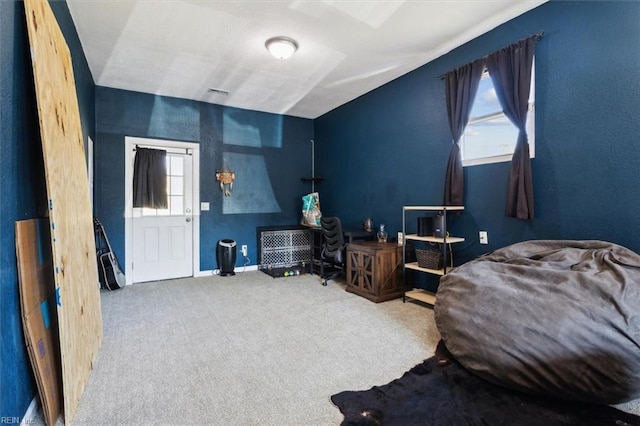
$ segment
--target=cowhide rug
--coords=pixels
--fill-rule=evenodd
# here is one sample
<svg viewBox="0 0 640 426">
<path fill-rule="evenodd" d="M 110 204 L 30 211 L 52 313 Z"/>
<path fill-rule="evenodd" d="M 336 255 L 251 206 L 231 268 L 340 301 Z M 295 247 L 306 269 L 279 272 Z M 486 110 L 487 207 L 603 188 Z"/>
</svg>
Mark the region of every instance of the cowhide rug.
<svg viewBox="0 0 640 426">
<path fill-rule="evenodd" d="M 416 366 L 399 378 L 383 386 L 377 386 L 365 391 L 345 391 L 332 396 L 331 400 L 340 410 L 344 416 L 343 426 L 360 425 L 429 425 L 437 426 L 482 425 L 553 426 L 557 425 L 630 426 L 640 426 L 640 417 L 619 410 L 610 406 L 566 401 L 530 395 L 511 390 L 489 383 L 467 371 L 455 361 L 440 341 L 435 356 Z"/>
</svg>

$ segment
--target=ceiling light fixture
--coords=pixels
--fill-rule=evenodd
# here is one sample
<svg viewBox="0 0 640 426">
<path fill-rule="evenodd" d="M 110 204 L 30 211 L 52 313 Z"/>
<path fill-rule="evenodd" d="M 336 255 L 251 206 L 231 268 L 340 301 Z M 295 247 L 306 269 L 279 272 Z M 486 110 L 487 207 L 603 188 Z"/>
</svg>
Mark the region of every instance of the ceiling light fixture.
<svg viewBox="0 0 640 426">
<path fill-rule="evenodd" d="M 287 37 L 279 36 L 268 39 L 265 43 L 265 46 L 270 53 L 276 58 L 281 59 L 286 59 L 290 57 L 297 49 L 298 45 L 296 41 Z"/>
</svg>

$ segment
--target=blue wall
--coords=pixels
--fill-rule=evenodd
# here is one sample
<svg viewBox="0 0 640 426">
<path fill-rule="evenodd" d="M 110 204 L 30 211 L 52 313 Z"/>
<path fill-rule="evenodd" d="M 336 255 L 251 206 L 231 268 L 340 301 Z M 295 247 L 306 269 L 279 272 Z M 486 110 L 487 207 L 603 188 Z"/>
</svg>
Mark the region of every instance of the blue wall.
<svg viewBox="0 0 640 426">
<path fill-rule="evenodd" d="M 255 226 L 298 223 L 301 196 L 311 189 L 299 179 L 310 174 L 310 139 L 316 139 L 316 174 L 327 178 L 317 186 L 324 215 L 341 215 L 346 226 L 359 227 L 365 217 L 373 217 L 376 224 L 385 223 L 392 236 L 401 228 L 401 205 L 441 203 L 450 139 L 444 104 L 444 84 L 436 76 L 542 29 L 546 33 L 536 48 L 536 155 L 533 164 L 536 218 L 529 222 L 503 217 L 508 163 L 466 167 L 466 213 L 452 220 L 452 233 L 469 238 L 457 249 L 459 263 L 509 243 L 534 238 L 604 239 L 640 251 L 640 171 L 640 119 L 638 109 L 640 102 L 640 2 L 559 2 L 553 1 L 511 21 L 436 60 L 313 121 L 104 88 L 95 89 L 65 2 L 51 2 L 72 51 L 83 131 L 95 139 L 95 210 L 107 229 L 119 259 L 124 259 L 124 135 L 172 139 L 201 143 L 201 200 L 210 202 L 212 210 L 201 215 L 201 269 L 215 269 L 215 242 L 222 237 L 248 244 L 255 265 Z M 0 416 L 22 416 L 36 391 L 23 342 L 19 310 L 14 242 L 14 221 L 44 214 L 46 195 L 22 2 L 0 1 L 0 122 L 0 328 L 2 332 L 0 367 Z M 238 176 L 266 177 L 274 198 L 254 203 L 242 198 L 264 187 L 264 182 L 238 184 L 233 196 L 237 203 L 226 207 L 226 211 L 248 211 L 224 215 L 225 205 L 213 174 L 224 156 L 237 163 L 230 166 L 242 171 Z M 477 230 L 489 230 L 489 246 L 477 245 Z"/>
<path fill-rule="evenodd" d="M 15 1 L 0 1 L 0 8 L 0 84 L 0 289 L 0 329 L 2 333 L 2 343 L 0 347 L 0 417 L 20 418 L 37 392 L 24 341 L 21 321 L 16 263 L 14 222 L 46 215 L 46 189 L 33 81 L 23 3 Z M 94 84 L 65 2 L 52 2 L 52 7 L 72 53 L 84 137 L 94 134 Z"/>
<path fill-rule="evenodd" d="M 536 158 L 532 160 L 536 216 L 531 222 L 504 217 L 508 163 L 465 167 L 466 213 L 451 220 L 452 234 L 466 237 L 468 241 L 455 246 L 458 264 L 484 252 L 527 239 L 600 239 L 617 243 L 640 252 L 640 73 L 640 2 L 553 2 L 542 5 L 402 77 L 320 117 L 315 121 L 318 175 L 326 176 L 320 191 L 324 214 L 339 214 L 348 225 L 359 226 L 365 217 L 371 216 L 376 224 L 385 223 L 391 235 L 402 229 L 401 205 L 437 205 L 442 203 L 445 170 L 450 148 L 450 136 L 445 108 L 444 82 L 436 77 L 447 71 L 490 53 L 540 30 L 545 32 L 536 49 Z M 489 231 L 489 244 L 481 246 L 477 243 L 479 229 Z M 415 219 L 410 222 L 415 233 Z"/>
<path fill-rule="evenodd" d="M 96 215 L 102 220 L 118 259 L 122 262 L 125 258 L 124 239 L 124 214 L 125 192 L 124 146 L 125 136 L 132 136 L 195 142 L 200 144 L 200 201 L 209 202 L 211 210 L 201 212 L 201 270 L 217 269 L 215 250 L 218 239 L 231 238 L 239 244 L 247 244 L 252 265 L 257 264 L 256 226 L 297 224 L 300 219 L 301 197 L 310 191 L 310 185 L 302 182 L 301 178 L 311 174 L 311 140 L 313 136 L 313 120 L 226 107 L 199 102 L 107 88 L 97 86 L 96 93 L 97 137 L 95 145 L 95 185 L 94 190 Z M 215 170 L 229 166 L 237 174 L 232 197 L 224 198 L 215 179 Z M 237 266 L 243 265 L 243 260 L 238 255 Z"/>
</svg>

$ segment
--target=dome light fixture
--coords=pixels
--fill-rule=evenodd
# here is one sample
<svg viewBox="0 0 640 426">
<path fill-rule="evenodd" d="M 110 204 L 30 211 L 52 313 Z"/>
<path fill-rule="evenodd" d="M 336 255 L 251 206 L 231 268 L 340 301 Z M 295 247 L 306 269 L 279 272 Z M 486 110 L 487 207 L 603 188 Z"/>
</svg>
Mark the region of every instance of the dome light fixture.
<svg viewBox="0 0 640 426">
<path fill-rule="evenodd" d="M 265 43 L 265 46 L 270 53 L 276 58 L 281 59 L 286 59 L 290 57 L 297 49 L 298 45 L 296 41 L 287 37 L 279 36 L 268 39 Z"/>
</svg>

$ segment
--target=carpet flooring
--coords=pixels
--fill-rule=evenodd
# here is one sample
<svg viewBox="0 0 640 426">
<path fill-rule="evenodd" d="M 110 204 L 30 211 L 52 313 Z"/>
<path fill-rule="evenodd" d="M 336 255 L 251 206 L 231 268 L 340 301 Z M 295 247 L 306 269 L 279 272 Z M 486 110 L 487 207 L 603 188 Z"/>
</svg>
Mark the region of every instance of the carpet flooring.
<svg viewBox="0 0 640 426">
<path fill-rule="evenodd" d="M 344 291 L 344 284 L 332 282 L 325 288 L 318 277 L 310 275 L 274 279 L 258 270 L 229 277 L 214 276 L 138 284 L 114 292 L 103 292 L 104 342 L 73 423 L 79 425 L 333 425 L 342 422 L 342 415 L 329 399 L 331 395 L 347 388 L 364 388 L 391 380 L 432 354 L 439 338 L 430 309 L 398 300 L 377 304 Z"/>
<path fill-rule="evenodd" d="M 378 304 L 344 291 L 344 283 L 332 281 L 324 288 L 318 276 L 308 275 L 275 279 L 259 271 L 249 271 L 229 277 L 212 276 L 136 284 L 117 291 L 101 293 L 104 335 L 103 345 L 84 393 L 72 425 L 338 425 L 345 419 L 329 397 L 345 390 L 366 389 L 392 381 L 433 355 L 440 337 L 433 320 L 433 311 L 425 306 L 394 300 Z M 640 414 L 640 410 L 635 402 L 621 408 Z M 44 424 L 41 417 L 27 420 L 29 424 Z"/>
</svg>

